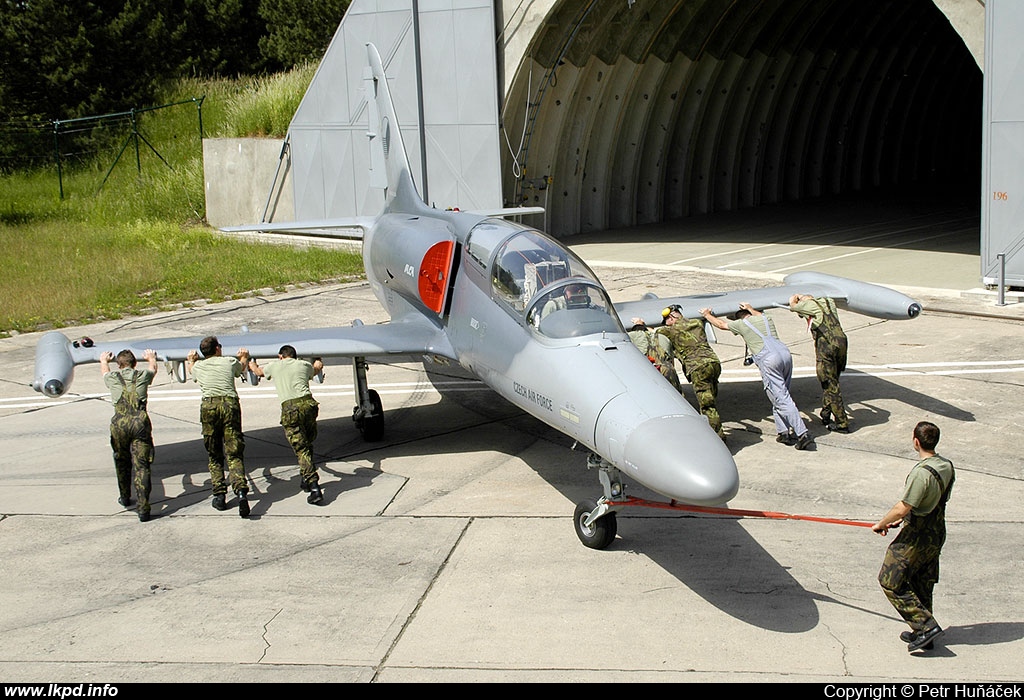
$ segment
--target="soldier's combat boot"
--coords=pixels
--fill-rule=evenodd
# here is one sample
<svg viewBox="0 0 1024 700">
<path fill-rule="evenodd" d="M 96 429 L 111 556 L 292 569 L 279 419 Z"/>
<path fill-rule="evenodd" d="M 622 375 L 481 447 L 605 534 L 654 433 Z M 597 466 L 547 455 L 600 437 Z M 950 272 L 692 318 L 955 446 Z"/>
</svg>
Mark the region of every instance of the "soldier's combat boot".
<svg viewBox="0 0 1024 700">
<path fill-rule="evenodd" d="M 319 504 L 323 499 L 323 493 L 318 483 L 312 483 L 309 490 L 310 492 L 307 501 L 310 504 Z"/>
<path fill-rule="evenodd" d="M 238 508 L 239 516 L 245 518 L 249 517 L 250 511 L 250 506 L 247 497 L 247 491 L 241 491 L 236 493 L 239 499 Z"/>
<path fill-rule="evenodd" d="M 944 633 L 940 626 L 934 624 L 934 626 L 913 634 L 911 639 L 908 643 L 908 651 L 915 651 L 919 649 L 926 649 L 933 648 L 933 641 Z"/>
<path fill-rule="evenodd" d="M 309 493 L 311 489 L 311 482 L 303 478 L 301 479 L 300 484 L 302 491 Z"/>
<path fill-rule="evenodd" d="M 823 424 L 827 426 L 832 420 L 832 414 L 830 409 L 826 408 L 822 408 L 820 412 L 819 411 L 819 416 Z"/>
<path fill-rule="evenodd" d="M 914 640 L 915 632 L 907 630 L 900 633 L 900 639 L 905 643 L 910 643 Z M 934 649 L 934 642 L 928 642 L 925 646 L 920 647 L 925 650 L 930 650 Z"/>
<path fill-rule="evenodd" d="M 228 509 L 226 503 L 225 494 L 214 494 L 211 505 L 215 509 L 219 511 L 223 511 Z"/>
<path fill-rule="evenodd" d="M 132 501 L 130 497 L 126 496 L 119 496 L 117 503 L 123 507 L 127 507 L 131 505 Z"/>
<path fill-rule="evenodd" d="M 150 521 L 151 517 L 149 512 L 138 511 L 138 518 L 140 522 L 146 522 Z"/>
</svg>

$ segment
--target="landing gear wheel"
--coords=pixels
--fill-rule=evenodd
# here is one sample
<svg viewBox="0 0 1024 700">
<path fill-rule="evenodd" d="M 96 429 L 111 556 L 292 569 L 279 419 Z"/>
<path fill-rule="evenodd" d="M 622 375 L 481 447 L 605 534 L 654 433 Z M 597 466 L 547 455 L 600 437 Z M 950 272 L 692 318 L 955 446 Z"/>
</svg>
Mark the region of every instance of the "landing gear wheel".
<svg viewBox="0 0 1024 700">
<path fill-rule="evenodd" d="M 583 545 L 593 549 L 605 549 L 615 538 L 617 530 L 616 512 L 610 512 L 596 520 L 587 527 L 586 521 L 591 512 L 597 508 L 597 503 L 591 500 L 584 500 L 577 505 L 574 515 L 574 524 L 577 535 Z"/>
<path fill-rule="evenodd" d="M 374 442 L 379 441 L 383 438 L 384 432 L 384 420 L 382 402 L 378 394 L 375 390 L 369 389 L 368 396 L 373 408 L 372 414 L 362 420 L 360 428 L 364 439 L 369 442 Z"/>
</svg>

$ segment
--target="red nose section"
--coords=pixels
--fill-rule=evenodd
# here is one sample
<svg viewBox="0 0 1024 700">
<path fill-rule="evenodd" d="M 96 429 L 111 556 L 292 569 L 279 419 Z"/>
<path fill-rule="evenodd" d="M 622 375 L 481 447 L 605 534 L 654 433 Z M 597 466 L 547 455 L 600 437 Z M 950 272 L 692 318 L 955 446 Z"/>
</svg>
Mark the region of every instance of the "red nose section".
<svg viewBox="0 0 1024 700">
<path fill-rule="evenodd" d="M 441 313 L 443 309 L 448 285 L 448 277 L 451 266 L 454 249 L 454 241 L 441 241 L 430 247 L 422 259 L 418 281 L 418 290 L 421 299 L 426 306 L 437 313 Z"/>
</svg>

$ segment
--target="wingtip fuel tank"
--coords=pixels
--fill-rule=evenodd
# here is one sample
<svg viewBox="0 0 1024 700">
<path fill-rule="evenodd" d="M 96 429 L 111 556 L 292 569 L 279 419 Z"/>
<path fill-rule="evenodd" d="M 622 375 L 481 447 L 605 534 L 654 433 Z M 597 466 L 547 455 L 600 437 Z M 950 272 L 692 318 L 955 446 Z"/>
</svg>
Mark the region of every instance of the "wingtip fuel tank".
<svg viewBox="0 0 1024 700">
<path fill-rule="evenodd" d="M 36 348 L 35 374 L 32 384 L 33 389 L 51 398 L 59 397 L 65 394 L 70 387 L 73 378 L 75 362 L 71 355 L 69 340 L 61 332 L 52 331 L 45 334 L 38 342 Z"/>
<path fill-rule="evenodd" d="M 915 319 L 922 311 L 922 305 L 905 294 L 881 285 L 810 271 L 804 271 L 791 274 L 785 277 L 784 284 L 791 287 L 823 287 L 821 291 L 842 301 L 844 305 L 852 311 L 880 318 L 895 320 Z"/>
</svg>

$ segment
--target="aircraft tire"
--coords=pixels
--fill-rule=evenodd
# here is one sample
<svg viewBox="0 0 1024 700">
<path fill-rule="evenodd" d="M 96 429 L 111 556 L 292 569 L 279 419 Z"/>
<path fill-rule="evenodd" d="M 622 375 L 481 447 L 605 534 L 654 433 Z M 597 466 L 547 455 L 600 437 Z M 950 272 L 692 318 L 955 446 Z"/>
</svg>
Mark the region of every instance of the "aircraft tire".
<svg viewBox="0 0 1024 700">
<path fill-rule="evenodd" d="M 370 389 L 368 393 L 370 401 L 373 407 L 373 415 L 362 420 L 360 428 L 363 438 L 368 442 L 375 442 L 383 439 L 384 431 L 384 420 L 382 402 L 378 393 L 374 390 Z"/>
<path fill-rule="evenodd" d="M 577 536 L 583 545 L 593 549 L 605 549 L 615 538 L 617 531 L 617 524 L 615 511 L 608 513 L 592 523 L 589 527 L 584 524 L 588 515 L 597 507 L 597 503 L 591 500 L 584 500 L 577 505 L 574 515 L 574 524 Z"/>
</svg>

